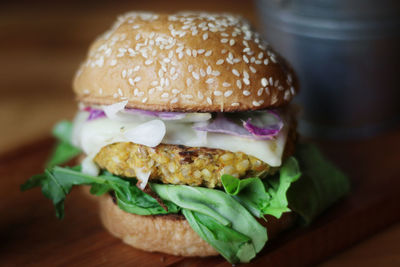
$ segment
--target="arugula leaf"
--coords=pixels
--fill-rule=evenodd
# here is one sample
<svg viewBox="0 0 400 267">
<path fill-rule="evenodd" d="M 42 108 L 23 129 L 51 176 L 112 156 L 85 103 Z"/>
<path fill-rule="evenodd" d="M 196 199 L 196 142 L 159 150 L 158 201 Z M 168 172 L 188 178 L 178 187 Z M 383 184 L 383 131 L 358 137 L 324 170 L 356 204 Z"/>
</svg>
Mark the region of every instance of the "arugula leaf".
<svg viewBox="0 0 400 267">
<path fill-rule="evenodd" d="M 316 146 L 311 144 L 299 144 L 297 147 L 296 157 L 298 158 L 303 173 L 302 177 L 291 186 L 288 191 L 288 199 L 290 208 L 301 216 L 305 224 L 309 224 L 314 218 L 324 211 L 324 210 L 349 192 L 350 188 L 350 183 L 346 175 L 333 165 L 330 161 L 326 160 Z"/>
<path fill-rule="evenodd" d="M 271 198 L 267 205 L 265 205 L 262 209 L 263 214 L 268 214 L 273 216 L 279 219 L 284 212 L 289 212 L 290 210 L 288 206 L 289 204 L 287 196 L 287 192 L 292 183 L 296 181 L 300 178 L 301 174 L 298 162 L 294 157 L 289 157 L 284 163 L 281 168 L 279 172 L 279 177 L 274 177 L 270 179 L 264 179 L 264 184 Z"/>
<path fill-rule="evenodd" d="M 183 213 L 192 227 L 202 238 L 208 242 L 231 263 L 239 262 L 247 262 L 258 252 L 263 248 L 268 238 L 266 230 L 239 202 L 229 195 L 224 192 L 219 190 L 181 185 L 170 185 L 152 184 L 151 187 L 163 200 L 168 200 L 181 207 Z M 249 237 L 250 241 L 246 241 L 245 237 Z"/>
<path fill-rule="evenodd" d="M 54 126 L 53 131 L 53 136 L 57 138 L 58 142 L 53 151 L 51 156 L 47 162 L 46 167 L 48 168 L 65 163 L 67 162 L 81 153 L 81 150 L 71 144 L 72 130 L 73 126 L 71 122 L 67 121 L 61 121 Z"/>
<path fill-rule="evenodd" d="M 80 166 L 72 168 L 55 166 L 57 167 L 46 169 L 44 174 L 32 176 L 25 184 L 21 185 L 21 190 L 24 191 L 34 187 L 41 186 L 43 195 L 52 200 L 56 210 L 56 216 L 60 219 L 64 217 L 64 201 L 66 196 L 74 185 L 91 185 L 91 193 L 97 195 L 101 195 L 112 190 L 115 192 L 118 206 L 125 211 L 141 215 L 176 213 L 181 209 L 173 203 L 166 201 L 164 204 L 168 207 L 168 212 L 153 198 L 135 186 L 136 179 L 124 179 L 114 176 L 107 172 L 102 173 L 100 176 L 91 176 L 80 172 Z"/>
<path fill-rule="evenodd" d="M 282 213 L 290 211 L 287 198 L 286 193 L 290 185 L 299 178 L 301 174 L 296 160 L 294 157 L 290 157 L 285 161 L 280 170 L 279 176 L 271 177 L 262 181 L 260 178 L 253 178 L 239 179 L 229 175 L 222 175 L 221 180 L 225 190 L 228 194 L 232 195 L 256 217 L 260 218 L 267 214 L 280 218 Z"/>
<path fill-rule="evenodd" d="M 227 193 L 231 195 L 236 199 L 244 206 L 255 216 L 259 218 L 263 217 L 262 208 L 268 204 L 271 198 L 270 194 L 267 193 L 263 184 L 260 178 L 253 178 L 239 179 L 230 175 L 225 174 L 221 178 L 222 183 L 224 188 Z"/>
<path fill-rule="evenodd" d="M 221 225 L 211 217 L 198 212 L 192 211 L 187 209 L 183 209 L 182 212 L 194 231 L 200 235 L 204 240 L 212 246 L 225 258 L 231 263 L 244 262 L 249 262 L 256 254 L 250 238 L 226 226 Z"/>
<path fill-rule="evenodd" d="M 73 126 L 72 122 L 65 120 L 58 122 L 53 128 L 52 132 L 53 136 L 57 138 L 59 140 L 66 143 L 70 143 L 72 135 L 72 130 Z"/>
</svg>

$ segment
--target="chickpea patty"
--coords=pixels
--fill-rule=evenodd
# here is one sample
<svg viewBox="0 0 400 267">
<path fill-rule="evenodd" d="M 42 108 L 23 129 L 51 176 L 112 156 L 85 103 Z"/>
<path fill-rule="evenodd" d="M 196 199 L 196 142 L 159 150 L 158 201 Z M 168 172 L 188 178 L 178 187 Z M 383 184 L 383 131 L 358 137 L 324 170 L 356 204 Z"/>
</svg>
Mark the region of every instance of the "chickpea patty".
<svg viewBox="0 0 400 267">
<path fill-rule="evenodd" d="M 240 152 L 233 153 L 225 150 L 194 147 L 187 147 L 180 145 L 173 145 L 161 144 L 154 148 L 127 142 L 116 143 L 103 147 L 94 160 L 100 168 L 105 169 L 114 174 L 126 177 L 136 177 L 135 169 L 144 172 L 152 171 L 149 180 L 159 180 L 164 183 L 169 184 L 186 184 L 192 186 L 205 186 L 211 188 L 222 186 L 220 179 L 222 174 L 229 174 L 239 178 L 249 177 L 262 174 L 264 175 L 276 172 L 277 168 L 274 168 L 254 157 Z"/>
</svg>

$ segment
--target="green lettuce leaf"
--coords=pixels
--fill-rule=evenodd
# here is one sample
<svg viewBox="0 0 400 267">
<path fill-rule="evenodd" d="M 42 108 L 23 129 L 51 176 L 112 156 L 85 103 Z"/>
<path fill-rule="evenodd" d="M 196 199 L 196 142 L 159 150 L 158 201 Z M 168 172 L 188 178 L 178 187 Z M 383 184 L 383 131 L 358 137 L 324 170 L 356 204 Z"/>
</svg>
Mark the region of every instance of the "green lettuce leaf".
<svg viewBox="0 0 400 267">
<path fill-rule="evenodd" d="M 91 176 L 80 172 L 80 166 L 72 168 L 55 166 L 57 167 L 46 169 L 44 174 L 36 175 L 30 178 L 25 184 L 21 185 L 21 190 L 24 191 L 34 187 L 41 186 L 43 195 L 52 200 L 56 210 L 56 215 L 59 219 L 64 217 L 64 201 L 71 188 L 76 185 L 91 185 L 91 193 L 95 195 L 101 195 L 112 190 L 115 194 L 118 206 L 123 210 L 132 213 L 142 215 L 177 213 L 181 208 L 168 201 L 163 202 L 168 209 L 168 212 L 152 197 L 135 186 L 136 179 L 124 179 L 114 176 L 107 172 L 103 172 L 100 176 Z"/>
<path fill-rule="evenodd" d="M 350 183 L 346 175 L 342 172 L 323 156 L 316 146 L 311 144 L 298 144 L 297 149 L 296 156 L 299 161 L 303 176 L 290 187 L 287 194 L 290 208 L 302 217 L 304 223 L 308 224 L 317 216 L 339 199 L 348 193 L 350 189 Z"/>
<path fill-rule="evenodd" d="M 219 190 L 181 185 L 170 185 L 152 184 L 151 187 L 162 199 L 170 201 L 182 208 L 183 213 L 191 226 L 198 234 L 219 252 L 231 263 L 240 262 L 248 262 L 258 252 L 263 248 L 268 238 L 266 230 L 239 202 L 229 195 L 224 192 Z"/>
<path fill-rule="evenodd" d="M 230 228 L 219 223 L 211 217 L 198 212 L 192 211 L 187 209 L 183 209 L 182 212 L 194 231 L 200 235 L 204 240 L 215 248 L 219 253 L 231 263 L 244 262 L 249 262 L 256 254 L 250 238 Z"/>
<path fill-rule="evenodd" d="M 57 138 L 58 142 L 53 150 L 51 157 L 47 160 L 46 167 L 49 168 L 58 165 L 63 164 L 67 162 L 81 153 L 81 150 L 71 144 L 72 129 L 73 127 L 72 123 L 68 121 L 62 121 L 57 123 L 53 129 L 53 136 Z"/>
<path fill-rule="evenodd" d="M 239 179 L 230 175 L 224 175 L 221 177 L 221 181 L 226 192 L 231 195 L 241 203 L 247 209 L 256 217 L 260 218 L 264 215 L 263 211 L 263 207 L 267 206 L 271 198 L 270 194 L 267 193 L 263 184 L 260 178 L 253 178 Z"/>
<path fill-rule="evenodd" d="M 269 203 L 262 208 L 263 214 L 271 215 L 279 219 L 284 212 L 289 212 L 290 210 L 288 206 L 289 204 L 287 196 L 287 192 L 292 183 L 296 181 L 300 178 L 301 174 L 298 162 L 294 157 L 289 157 L 284 163 L 281 168 L 279 172 L 279 177 L 274 177 L 270 179 L 264 179 L 263 182 L 267 190 L 271 197 Z"/>
<path fill-rule="evenodd" d="M 267 214 L 275 217 L 280 218 L 283 213 L 291 210 L 288 207 L 288 200 L 286 194 L 288 189 L 292 183 L 298 179 L 301 175 L 297 161 L 294 157 L 289 157 L 284 163 L 281 168 L 278 176 L 272 177 L 262 180 L 259 178 L 253 178 L 239 179 L 229 175 L 222 175 L 221 180 L 225 190 L 228 194 L 232 195 L 240 202 L 255 216 L 260 218 Z"/>
</svg>

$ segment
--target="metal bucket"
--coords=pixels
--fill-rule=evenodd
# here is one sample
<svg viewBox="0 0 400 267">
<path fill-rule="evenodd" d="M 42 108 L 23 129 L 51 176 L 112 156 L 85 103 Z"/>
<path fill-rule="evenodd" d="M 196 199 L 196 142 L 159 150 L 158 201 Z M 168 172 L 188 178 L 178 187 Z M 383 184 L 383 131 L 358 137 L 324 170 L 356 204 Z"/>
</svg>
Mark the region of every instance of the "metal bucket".
<svg viewBox="0 0 400 267">
<path fill-rule="evenodd" d="M 296 100 L 304 108 L 300 121 L 300 132 L 307 136 L 330 138 L 352 138 L 371 135 L 400 123 L 400 0 L 280 0 L 257 0 L 257 6 L 266 40 L 293 65 L 300 79 L 301 91 Z"/>
</svg>

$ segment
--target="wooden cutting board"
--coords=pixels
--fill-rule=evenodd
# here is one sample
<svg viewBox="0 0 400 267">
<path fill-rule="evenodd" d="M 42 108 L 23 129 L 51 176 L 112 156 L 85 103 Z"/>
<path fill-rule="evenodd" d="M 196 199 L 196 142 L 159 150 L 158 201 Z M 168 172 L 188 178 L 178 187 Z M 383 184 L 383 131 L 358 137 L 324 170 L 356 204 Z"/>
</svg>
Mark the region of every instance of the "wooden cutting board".
<svg viewBox="0 0 400 267">
<path fill-rule="evenodd" d="M 112 266 L 231 266 L 221 257 L 197 258 L 185 258 L 156 253 L 143 252 L 129 247 L 103 230 L 96 212 L 96 202 L 86 196 L 79 190 L 73 190 L 66 202 L 66 215 L 64 220 L 60 221 L 55 218 L 52 204 L 41 193 L 39 189 L 33 190 L 23 193 L 19 192 L 19 185 L 33 174 L 42 172 L 43 164 L 53 144 L 53 139 L 47 138 L 0 156 L 0 265 L 15 266 L 27 265 L 32 266 L 57 266 L 62 265 L 95 266 L 99 265 Z M 303 266 L 317 263 L 382 229 L 400 220 L 400 208 L 398 199 L 400 194 L 400 131 L 363 141 L 320 144 L 324 152 L 352 177 L 352 193 L 327 211 L 308 228 L 298 227 L 281 234 L 277 240 L 269 241 L 266 247 L 249 266 Z"/>
</svg>

